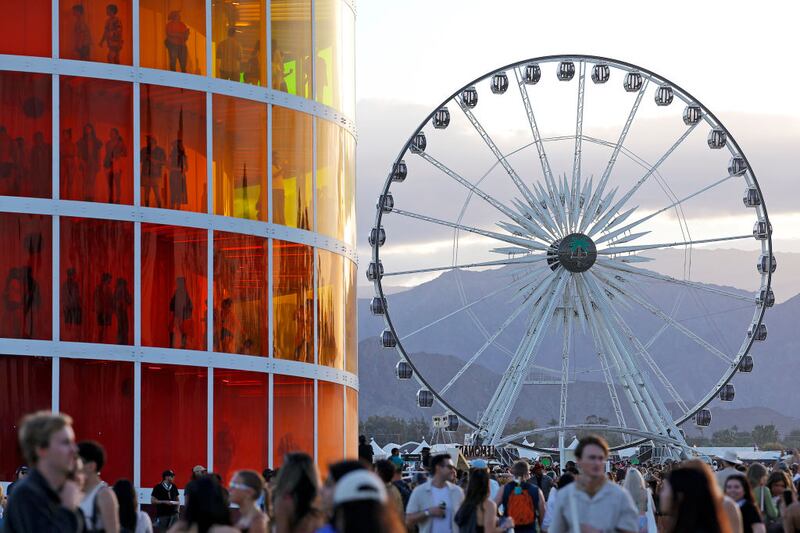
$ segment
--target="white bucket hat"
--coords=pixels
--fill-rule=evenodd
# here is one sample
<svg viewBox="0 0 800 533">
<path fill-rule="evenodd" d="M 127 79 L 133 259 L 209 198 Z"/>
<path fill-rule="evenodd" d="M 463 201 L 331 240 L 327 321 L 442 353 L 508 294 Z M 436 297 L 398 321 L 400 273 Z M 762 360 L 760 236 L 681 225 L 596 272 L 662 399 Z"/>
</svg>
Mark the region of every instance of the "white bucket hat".
<svg viewBox="0 0 800 533">
<path fill-rule="evenodd" d="M 347 474 L 340 479 L 336 484 L 334 492 L 334 505 L 337 506 L 344 503 L 356 501 L 377 501 L 383 503 L 387 502 L 387 496 L 386 489 L 382 481 L 374 474 L 366 470 L 357 470 Z"/>
<path fill-rule="evenodd" d="M 741 460 L 738 458 L 738 454 L 733 450 L 726 450 L 723 454 L 717 457 L 722 460 L 726 462 L 734 464 L 739 465 L 743 464 Z"/>
</svg>

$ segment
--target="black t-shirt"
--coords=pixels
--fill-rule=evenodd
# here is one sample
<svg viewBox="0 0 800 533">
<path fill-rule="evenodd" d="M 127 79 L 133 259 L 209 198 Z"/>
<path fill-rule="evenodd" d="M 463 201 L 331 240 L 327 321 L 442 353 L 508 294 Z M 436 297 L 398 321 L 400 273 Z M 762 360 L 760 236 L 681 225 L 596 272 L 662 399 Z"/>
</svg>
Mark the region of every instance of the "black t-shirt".
<svg viewBox="0 0 800 533">
<path fill-rule="evenodd" d="M 152 497 L 157 500 L 168 501 L 179 501 L 179 494 L 177 488 L 173 483 L 169 489 L 166 488 L 163 483 L 160 483 L 152 489 Z M 167 504 L 156 504 L 156 517 L 178 514 L 178 506 Z"/>
<path fill-rule="evenodd" d="M 373 459 L 374 453 L 370 444 L 363 443 L 365 444 L 359 444 L 358 449 L 358 453 L 359 459 L 363 459 L 371 463 L 372 463 Z"/>
<path fill-rule="evenodd" d="M 740 507 L 743 520 L 743 533 L 752 533 L 752 524 L 762 523 L 761 515 L 755 505 L 749 502 L 744 502 Z"/>
</svg>

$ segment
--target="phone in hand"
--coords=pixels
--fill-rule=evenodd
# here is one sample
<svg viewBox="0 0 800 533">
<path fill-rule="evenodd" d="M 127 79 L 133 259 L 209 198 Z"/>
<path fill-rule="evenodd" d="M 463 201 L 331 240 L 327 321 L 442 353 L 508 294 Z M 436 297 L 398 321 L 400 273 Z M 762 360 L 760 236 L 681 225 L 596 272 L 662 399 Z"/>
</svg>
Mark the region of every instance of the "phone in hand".
<svg viewBox="0 0 800 533">
<path fill-rule="evenodd" d="M 793 496 L 792 491 L 787 489 L 783 492 L 783 496 L 784 502 L 787 507 L 793 504 Z"/>
</svg>

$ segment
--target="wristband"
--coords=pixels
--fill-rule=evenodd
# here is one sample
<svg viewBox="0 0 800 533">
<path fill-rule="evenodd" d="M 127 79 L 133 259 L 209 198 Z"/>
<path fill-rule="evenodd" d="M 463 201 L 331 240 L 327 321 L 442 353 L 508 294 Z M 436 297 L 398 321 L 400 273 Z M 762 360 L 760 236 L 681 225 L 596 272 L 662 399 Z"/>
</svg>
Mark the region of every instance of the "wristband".
<svg viewBox="0 0 800 533">
<path fill-rule="evenodd" d="M 424 512 L 425 517 L 430 517 L 430 513 L 429 509 L 425 509 Z"/>
</svg>

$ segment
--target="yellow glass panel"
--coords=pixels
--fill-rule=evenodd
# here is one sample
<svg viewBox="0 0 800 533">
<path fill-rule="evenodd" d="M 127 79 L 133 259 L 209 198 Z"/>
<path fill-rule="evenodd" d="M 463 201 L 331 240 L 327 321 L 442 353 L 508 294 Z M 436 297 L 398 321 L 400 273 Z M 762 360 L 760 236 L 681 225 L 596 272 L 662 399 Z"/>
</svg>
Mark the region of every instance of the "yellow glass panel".
<svg viewBox="0 0 800 533">
<path fill-rule="evenodd" d="M 312 116 L 277 106 L 272 106 L 272 182 L 273 222 L 287 226 L 311 230 L 313 222 L 313 182 L 312 178 L 313 158 L 313 139 Z"/>
<path fill-rule="evenodd" d="M 215 94 L 212 103 L 214 120 L 213 133 L 214 214 L 265 221 L 267 220 L 267 160 L 266 156 L 267 136 L 267 109 L 266 104 L 244 99 Z"/>
<path fill-rule="evenodd" d="M 355 263 L 345 258 L 344 263 L 345 274 L 344 278 L 345 288 L 345 338 L 346 360 L 346 370 L 354 374 L 358 374 L 358 338 L 357 315 L 357 267 Z"/>
<path fill-rule="evenodd" d="M 341 109 L 342 96 L 339 85 L 341 77 L 342 59 L 341 32 L 343 9 L 344 5 L 342 0 L 316 0 L 315 5 L 316 68 L 315 75 L 315 100 L 336 109 Z"/>
<path fill-rule="evenodd" d="M 214 69 L 214 77 L 262 86 L 266 86 L 266 73 L 263 67 L 265 46 L 262 40 L 262 19 L 265 12 L 265 0 L 215 0 L 212 5 L 212 22 Z"/>
<path fill-rule="evenodd" d="M 273 300 L 274 332 L 273 345 L 275 358 L 314 363 L 313 345 L 314 312 L 313 299 L 313 249 L 306 245 L 277 240 L 273 240 Z"/>
<path fill-rule="evenodd" d="M 337 254 L 324 250 L 318 250 L 317 276 L 318 282 L 318 330 L 319 364 L 343 370 L 344 353 L 344 258 Z"/>
<path fill-rule="evenodd" d="M 317 167 L 316 184 L 317 202 L 316 206 L 317 214 L 317 232 L 335 238 L 341 238 L 343 234 L 345 204 L 344 183 L 345 147 L 344 130 L 332 122 L 317 118 Z"/>
<path fill-rule="evenodd" d="M 311 22 L 311 0 L 271 0 L 270 5 L 272 50 L 270 63 L 272 80 L 272 88 L 307 98 L 312 98 L 312 72 L 310 60 L 312 55 Z"/>
<path fill-rule="evenodd" d="M 348 244 L 352 246 L 356 245 L 356 236 L 357 232 L 356 221 L 356 208 L 355 204 L 356 196 L 356 143 L 354 138 L 348 131 L 341 129 L 342 143 L 343 163 L 343 210 L 340 216 L 340 222 L 338 234 L 339 239 L 343 240 Z"/>
<path fill-rule="evenodd" d="M 201 75 L 206 75 L 206 37 L 205 0 L 140 0 L 140 63 L 142 67 L 161 69 Z"/>
</svg>

